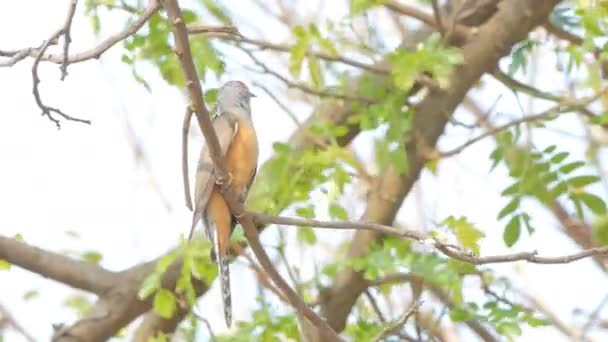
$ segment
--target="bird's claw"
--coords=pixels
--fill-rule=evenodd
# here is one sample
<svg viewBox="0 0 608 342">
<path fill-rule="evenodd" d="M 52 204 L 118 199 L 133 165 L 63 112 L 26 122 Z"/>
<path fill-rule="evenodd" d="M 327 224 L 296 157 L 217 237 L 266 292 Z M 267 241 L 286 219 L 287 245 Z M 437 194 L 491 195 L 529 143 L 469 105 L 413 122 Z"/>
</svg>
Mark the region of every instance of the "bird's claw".
<svg viewBox="0 0 608 342">
<path fill-rule="evenodd" d="M 224 189 L 228 188 L 232 182 L 233 178 L 232 173 L 228 172 L 227 175 L 227 180 L 225 179 L 216 179 L 216 183 Z"/>
</svg>

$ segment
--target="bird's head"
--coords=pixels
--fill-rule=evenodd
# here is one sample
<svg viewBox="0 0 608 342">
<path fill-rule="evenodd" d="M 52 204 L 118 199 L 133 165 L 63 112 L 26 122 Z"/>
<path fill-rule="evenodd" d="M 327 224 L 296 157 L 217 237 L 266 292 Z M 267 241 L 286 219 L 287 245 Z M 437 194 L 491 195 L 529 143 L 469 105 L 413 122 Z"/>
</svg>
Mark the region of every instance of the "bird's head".
<svg viewBox="0 0 608 342">
<path fill-rule="evenodd" d="M 250 99 L 256 96 L 251 93 L 246 85 L 242 81 L 234 81 L 229 81 L 222 85 L 217 94 L 217 103 L 219 111 L 242 111 L 250 116 Z"/>
</svg>

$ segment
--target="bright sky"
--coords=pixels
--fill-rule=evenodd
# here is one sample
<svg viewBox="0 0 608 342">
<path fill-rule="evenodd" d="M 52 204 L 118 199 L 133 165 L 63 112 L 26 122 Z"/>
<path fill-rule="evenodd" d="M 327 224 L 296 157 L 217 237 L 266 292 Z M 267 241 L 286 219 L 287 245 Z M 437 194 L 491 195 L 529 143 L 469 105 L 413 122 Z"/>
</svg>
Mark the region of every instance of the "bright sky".
<svg viewBox="0 0 608 342">
<path fill-rule="evenodd" d="M 61 83 L 58 65 L 41 63 L 40 70 L 42 99 L 49 105 L 57 107 L 72 115 L 92 120 L 91 126 L 64 121 L 61 131 L 40 114 L 31 92 L 31 59 L 10 68 L 0 68 L 0 91 L 2 102 L 0 133 L 0 206 L 0 234 L 8 237 L 20 232 L 28 243 L 54 251 L 98 251 L 103 254 L 102 266 L 115 270 L 120 270 L 159 255 L 175 245 L 180 234 L 187 231 L 191 218 L 183 203 L 180 157 L 180 137 L 185 98 L 177 89 L 167 86 L 157 73 L 148 67 L 141 72 L 152 87 L 150 93 L 134 80 L 128 68 L 120 62 L 120 44 L 100 59 L 70 66 L 68 79 Z M 438 177 L 426 172 L 400 212 L 397 221 L 413 227 L 429 227 L 449 215 L 466 216 L 486 233 L 481 254 L 510 253 L 502 241 L 503 222 L 496 223 L 496 213 L 506 204 L 498 195 L 507 182 L 504 170 L 498 169 L 488 176 L 489 164 L 487 158 L 494 145 L 489 140 L 473 146 L 463 153 L 440 163 Z M 520 263 L 492 267 L 502 274 L 511 273 L 516 266 L 522 273 L 514 278 L 515 284 L 540 297 L 566 322 L 581 321 L 573 318 L 573 308 L 592 311 L 605 294 L 607 279 L 589 260 L 566 265 L 538 266 Z M 80 292 L 14 267 L 10 272 L 0 272 L 0 301 L 37 340 L 48 340 L 53 323 L 72 323 L 76 318 L 74 311 L 63 306 L 66 297 Z M 11 32 L 0 36 L 0 49 L 15 49 L 37 45 L 64 22 L 68 1 L 46 1 L 22 0 L 3 4 L 0 8 L 0 32 Z M 261 141 L 260 164 L 270 155 L 272 142 L 286 139 L 295 127 L 266 94 L 254 89 L 258 97 L 253 102 L 254 119 Z M 544 255 L 562 255 L 578 251 L 577 247 L 555 232 L 559 225 L 545 210 L 530 201 L 536 233 L 530 238 L 525 233 L 516 250 L 537 250 Z M 246 318 L 248 310 L 255 304 L 256 286 L 242 287 L 235 284 L 255 284 L 256 280 L 241 264 L 232 267 L 234 315 L 237 320 Z M 476 93 L 486 109 L 502 94 L 496 111 L 513 115 L 522 115 L 512 94 L 489 80 Z M 93 34 L 81 3 L 73 24 L 71 51 L 81 51 L 95 45 L 98 40 Z M 222 316 L 212 314 L 221 310 L 218 290 L 215 286 L 201 301 L 198 311 L 211 322 L 216 333 L 224 329 Z M 554 71 L 552 61 L 536 66 L 542 81 L 536 86 L 546 90 L 564 89 L 564 79 Z M 540 132 L 534 139 L 541 147 L 557 141 L 574 155 L 583 159 L 580 141 Z M 294 250 L 291 261 L 311 271 L 310 255 L 321 261 L 328 253 L 322 246 L 303 254 Z M 563 336 L 547 329 L 527 329 L 519 341 L 535 341 L 542 337 L 565 342 Z M 135 162 L 126 122 L 131 124 L 136 139 L 143 144 L 148 167 Z M 458 145 L 469 137 L 465 131 L 450 126 L 451 138 L 440 141 L 444 149 Z M 322 230 L 318 234 L 320 246 L 333 245 L 336 237 L 347 238 L 348 234 Z M 560 127 L 575 135 L 583 136 L 582 125 L 573 117 L 560 121 Z M 123 19 L 116 17 L 104 21 L 102 16 L 102 38 L 122 27 Z M 256 76 L 237 66 L 219 82 L 237 78 L 250 82 Z M 369 135 L 356 139 L 355 145 L 366 159 L 371 155 Z M 277 23 L 266 21 L 261 33 L 280 39 Z M 302 119 L 310 112 L 306 105 L 289 103 Z M 342 10 L 340 2 L 325 2 L 334 5 L 322 13 L 327 17 Z M 22 297 L 30 289 L 38 289 L 40 296 L 25 302 Z M 257 12 L 242 8 L 253 16 L 246 22 L 255 25 Z M 362 208 L 359 204 L 352 211 L 352 218 L 359 217 Z M 7 341 L 19 341 L 19 335 L 9 333 Z M 531 108 L 536 113 L 546 107 L 536 105 Z M 78 232 L 79 238 L 69 237 L 68 231 Z M 273 233 L 264 233 L 265 240 L 270 242 Z M 215 87 L 218 82 L 208 82 L 204 88 Z M 248 26 L 240 31 L 255 34 Z M 470 119 L 464 112 L 458 112 L 461 118 Z M 197 147 L 193 147 L 191 155 L 194 161 Z"/>
</svg>

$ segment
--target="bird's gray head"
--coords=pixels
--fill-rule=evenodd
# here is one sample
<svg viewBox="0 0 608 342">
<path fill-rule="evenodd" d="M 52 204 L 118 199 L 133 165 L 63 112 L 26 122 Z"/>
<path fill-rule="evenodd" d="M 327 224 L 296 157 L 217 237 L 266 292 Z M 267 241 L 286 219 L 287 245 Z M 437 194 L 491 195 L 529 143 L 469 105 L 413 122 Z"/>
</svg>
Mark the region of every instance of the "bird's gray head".
<svg viewBox="0 0 608 342">
<path fill-rule="evenodd" d="M 240 81 L 228 81 L 218 90 L 217 99 L 218 110 L 221 112 L 232 112 L 236 114 L 243 113 L 249 116 L 251 112 L 250 105 L 250 101 L 251 97 L 255 97 L 255 95 L 251 93 L 245 84 Z"/>
</svg>

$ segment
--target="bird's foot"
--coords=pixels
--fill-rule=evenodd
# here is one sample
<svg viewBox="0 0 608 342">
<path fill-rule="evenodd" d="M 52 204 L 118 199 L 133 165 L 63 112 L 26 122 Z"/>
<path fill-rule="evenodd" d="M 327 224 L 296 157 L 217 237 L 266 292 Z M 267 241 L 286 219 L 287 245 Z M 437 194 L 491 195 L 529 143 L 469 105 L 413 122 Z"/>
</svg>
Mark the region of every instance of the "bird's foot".
<svg viewBox="0 0 608 342">
<path fill-rule="evenodd" d="M 222 189 L 223 190 L 227 189 L 231 184 L 233 179 L 232 173 L 228 172 L 227 175 L 227 179 L 216 179 L 216 184 L 218 184 Z"/>
<path fill-rule="evenodd" d="M 243 204 L 246 202 L 247 198 L 247 191 L 245 189 L 241 189 L 240 193 L 239 194 L 238 199 L 242 205 Z"/>
</svg>

